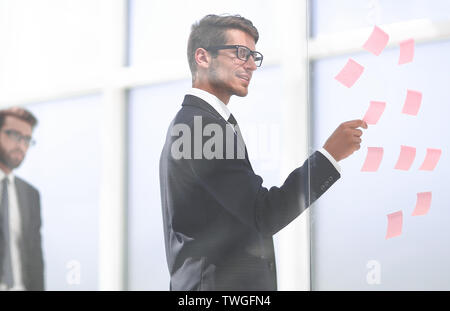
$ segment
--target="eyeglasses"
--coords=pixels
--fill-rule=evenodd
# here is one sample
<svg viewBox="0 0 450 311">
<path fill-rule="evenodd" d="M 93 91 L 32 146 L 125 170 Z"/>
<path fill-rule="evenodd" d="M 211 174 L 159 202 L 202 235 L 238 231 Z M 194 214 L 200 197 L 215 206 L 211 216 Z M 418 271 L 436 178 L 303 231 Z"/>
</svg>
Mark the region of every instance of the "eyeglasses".
<svg viewBox="0 0 450 311">
<path fill-rule="evenodd" d="M 14 130 L 3 130 L 3 131 L 8 137 L 10 139 L 20 144 L 21 140 L 22 142 L 22 139 L 26 146 L 31 146 L 35 145 L 36 141 L 29 136 L 24 136 L 22 135 L 18 132 Z"/>
<path fill-rule="evenodd" d="M 262 66 L 263 56 L 260 52 L 250 50 L 250 49 L 245 46 L 239 45 L 220 45 L 218 46 L 213 46 L 206 48 L 204 48 L 208 51 L 215 51 L 225 49 L 236 49 L 236 54 L 237 58 L 244 61 L 248 61 L 249 57 L 252 56 L 254 60 L 256 66 L 258 67 Z"/>
</svg>

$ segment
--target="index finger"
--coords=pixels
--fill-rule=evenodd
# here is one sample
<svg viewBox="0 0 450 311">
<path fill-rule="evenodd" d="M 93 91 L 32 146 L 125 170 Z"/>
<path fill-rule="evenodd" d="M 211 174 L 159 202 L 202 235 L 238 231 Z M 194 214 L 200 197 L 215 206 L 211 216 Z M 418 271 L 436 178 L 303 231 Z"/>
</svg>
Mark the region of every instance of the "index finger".
<svg viewBox="0 0 450 311">
<path fill-rule="evenodd" d="M 344 125 L 349 127 L 352 128 L 356 128 L 361 127 L 365 129 L 369 128 L 368 127 L 367 123 L 363 120 L 357 119 L 358 120 L 354 120 L 348 121 L 343 123 Z"/>
</svg>

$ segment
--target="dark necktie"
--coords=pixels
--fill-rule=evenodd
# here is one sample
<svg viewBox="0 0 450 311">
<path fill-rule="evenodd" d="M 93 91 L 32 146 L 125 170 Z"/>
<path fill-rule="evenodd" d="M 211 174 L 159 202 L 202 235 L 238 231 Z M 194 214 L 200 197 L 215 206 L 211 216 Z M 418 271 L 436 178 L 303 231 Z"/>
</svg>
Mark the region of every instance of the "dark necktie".
<svg viewBox="0 0 450 311">
<path fill-rule="evenodd" d="M 245 158 L 249 165 L 251 166 L 250 162 L 249 162 L 247 150 L 245 143 L 241 134 L 240 133 L 236 133 L 238 137 L 242 142 L 244 146 L 245 150 Z M 233 115 L 231 113 L 229 119 L 228 117 L 228 122 L 233 125 L 234 129 L 237 125 L 238 127 L 237 121 Z M 240 128 L 238 131 L 240 132 Z"/>
<path fill-rule="evenodd" d="M 8 186 L 8 179 L 9 178 L 5 177 L 2 182 L 2 194 L 0 206 L 1 221 L 1 225 L 2 229 L 0 235 L 1 233 L 0 246 L 1 258 L 0 262 L 2 263 L 1 267 L 2 271 L 1 276 L 2 283 L 4 283 L 9 289 L 13 287 L 13 280 L 12 267 L 10 247 L 10 237 L 9 214 L 9 209 Z"/>
<path fill-rule="evenodd" d="M 229 119 L 228 117 L 228 122 L 234 126 L 234 127 L 237 126 L 237 122 L 233 115 L 231 113 Z"/>
</svg>

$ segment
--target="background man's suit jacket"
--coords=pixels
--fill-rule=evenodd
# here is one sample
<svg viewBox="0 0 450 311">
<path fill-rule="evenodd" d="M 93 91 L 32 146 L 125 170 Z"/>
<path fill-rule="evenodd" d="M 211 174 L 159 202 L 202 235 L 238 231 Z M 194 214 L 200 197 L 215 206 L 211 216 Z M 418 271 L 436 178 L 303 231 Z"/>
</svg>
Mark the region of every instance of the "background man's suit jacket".
<svg viewBox="0 0 450 311">
<path fill-rule="evenodd" d="M 23 283 L 26 290 L 37 291 L 44 290 L 44 268 L 40 230 L 41 226 L 40 201 L 40 196 L 38 190 L 22 179 L 16 176 L 15 181 L 17 192 L 18 202 L 21 219 L 22 234 L 21 253 L 22 269 Z"/>
<path fill-rule="evenodd" d="M 218 124 L 225 131 L 227 123 L 210 105 L 198 97 L 186 95 L 182 107 L 170 125 L 160 159 L 160 181 L 166 252 L 168 265 L 171 276 L 170 290 L 277 290 L 276 273 L 273 241 L 272 236 L 288 224 L 329 188 L 340 176 L 334 166 L 320 152 L 316 152 L 300 167 L 291 172 L 281 187 L 271 187 L 270 190 L 262 186 L 263 179 L 254 173 L 247 156 L 243 159 L 174 159 L 171 155 L 172 143 L 180 137 L 171 134 L 175 124 L 187 124 L 191 130 L 193 147 L 194 127 L 194 116 L 201 116 L 203 128 L 208 124 Z M 211 137 L 202 137 L 204 142 Z"/>
</svg>

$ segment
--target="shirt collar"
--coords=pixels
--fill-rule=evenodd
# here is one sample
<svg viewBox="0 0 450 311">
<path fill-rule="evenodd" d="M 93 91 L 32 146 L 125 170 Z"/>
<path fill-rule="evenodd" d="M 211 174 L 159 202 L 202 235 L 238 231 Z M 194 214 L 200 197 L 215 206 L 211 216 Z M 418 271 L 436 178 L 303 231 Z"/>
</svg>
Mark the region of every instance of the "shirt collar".
<svg viewBox="0 0 450 311">
<path fill-rule="evenodd" d="M 9 174 L 7 176 L 4 171 L 0 169 L 0 183 L 3 180 L 6 175 L 7 177 L 8 179 L 10 184 L 13 184 L 14 182 L 14 178 L 15 178 L 13 173 L 12 172 Z"/>
<path fill-rule="evenodd" d="M 187 91 L 187 95 L 192 95 L 198 97 L 206 102 L 211 106 L 212 106 L 227 122 L 229 118 L 231 114 L 231 113 L 226 105 L 218 98 L 214 95 L 204 90 L 196 88 L 191 88 L 191 89 Z"/>
</svg>

